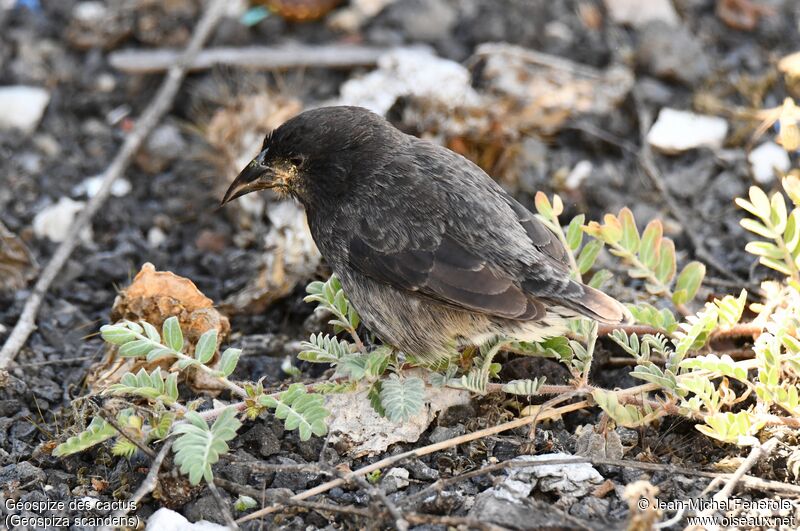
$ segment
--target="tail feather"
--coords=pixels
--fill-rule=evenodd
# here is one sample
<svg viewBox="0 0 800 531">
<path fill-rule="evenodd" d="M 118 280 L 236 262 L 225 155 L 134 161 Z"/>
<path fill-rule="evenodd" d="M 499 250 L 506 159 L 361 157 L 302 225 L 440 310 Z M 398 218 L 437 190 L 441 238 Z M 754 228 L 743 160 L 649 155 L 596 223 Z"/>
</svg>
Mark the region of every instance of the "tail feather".
<svg viewBox="0 0 800 531">
<path fill-rule="evenodd" d="M 585 316 L 593 319 L 605 324 L 620 324 L 628 322 L 632 320 L 632 315 L 626 307 L 615 299 L 596 289 L 585 285 L 581 285 L 582 293 L 579 297 L 571 299 L 560 299 L 557 302 Z"/>
</svg>

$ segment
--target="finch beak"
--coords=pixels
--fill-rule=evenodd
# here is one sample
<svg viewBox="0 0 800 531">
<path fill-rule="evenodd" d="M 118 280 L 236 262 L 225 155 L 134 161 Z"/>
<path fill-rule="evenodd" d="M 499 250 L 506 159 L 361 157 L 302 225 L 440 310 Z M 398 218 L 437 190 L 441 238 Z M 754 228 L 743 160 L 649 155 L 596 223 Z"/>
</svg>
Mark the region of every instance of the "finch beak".
<svg viewBox="0 0 800 531">
<path fill-rule="evenodd" d="M 271 168 L 262 163 L 263 157 L 260 155 L 244 168 L 231 184 L 225 194 L 221 202 L 220 207 L 235 199 L 249 193 L 274 187 L 276 184 L 274 180 L 274 174 Z"/>
</svg>

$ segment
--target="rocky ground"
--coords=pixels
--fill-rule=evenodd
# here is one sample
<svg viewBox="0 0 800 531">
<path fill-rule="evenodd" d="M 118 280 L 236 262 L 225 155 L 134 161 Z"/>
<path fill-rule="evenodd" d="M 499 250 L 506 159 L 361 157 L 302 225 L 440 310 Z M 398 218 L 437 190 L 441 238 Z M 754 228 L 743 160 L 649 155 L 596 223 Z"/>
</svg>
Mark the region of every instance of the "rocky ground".
<svg viewBox="0 0 800 531">
<path fill-rule="evenodd" d="M 426 46 L 371 65 L 332 69 L 310 66 L 272 73 L 222 65 L 190 74 L 167 118 L 158 126 L 114 190 L 46 296 L 35 331 L 0 385 L 0 482 L 3 500 L 126 499 L 141 484 L 151 460 L 140 453 L 129 460 L 113 458 L 106 448 L 63 459 L 49 454 L 86 412 L 71 403 L 91 389 L 85 378 L 102 364 L 106 351 L 97 329 L 109 321 L 114 299 L 146 262 L 189 279 L 231 319 L 230 344 L 246 347 L 235 377 L 278 385 L 291 379 L 281 367 L 298 342 L 323 326 L 303 299 L 305 282 L 328 275 L 294 221 L 260 203 L 216 210 L 223 190 L 264 132 L 304 107 L 340 102 L 370 106 L 410 133 L 427 136 L 473 158 L 530 208 L 535 191 L 558 192 L 566 202 L 566 219 L 582 211 L 591 220 L 629 205 L 641 227 L 659 217 L 678 248 L 679 262 L 710 259 L 707 293 L 734 293 L 768 275 L 743 249 L 747 237 L 733 202 L 755 181 L 767 189 L 775 185 L 772 165 L 788 171 L 790 160 L 771 146 L 774 128 L 753 144 L 752 133 L 762 120 L 754 111 L 779 107 L 786 96 L 800 96 L 776 66 L 781 58 L 800 49 L 800 5 L 792 0 L 749 1 L 679 0 L 658 2 L 625 12 L 625 1 L 452 0 L 361 1 L 314 21 L 293 22 L 274 12 L 263 17 L 235 1 L 208 46 L 364 44 L 383 48 Z M 92 178 L 103 171 L 155 92 L 162 76 L 124 72 L 110 64 L 113 53 L 122 50 L 185 46 L 202 8 L 194 0 L 81 2 L 0 2 L 0 343 L 15 325 L 38 271 L 63 238 L 63 229 L 96 190 Z M 661 500 L 698 497 L 711 480 L 691 473 L 746 454 L 736 447 L 713 443 L 680 418 L 636 431 L 617 427 L 614 448 L 596 453 L 590 440 L 599 410 L 590 408 L 538 426 L 534 433 L 524 427 L 400 463 L 374 483 L 400 509 L 434 516 L 414 529 L 446 529 L 445 515 L 511 528 L 625 528 L 631 516 L 624 488 L 642 478 L 659 488 Z M 223 500 L 230 504 L 242 493 L 273 500 L 311 488 L 328 478 L 330 466 L 357 467 L 407 449 L 441 441 L 513 418 L 514 412 L 499 398 L 487 398 L 449 409 L 413 443 L 398 443 L 380 455 L 355 457 L 317 437 L 303 443 L 272 417 L 245 422 L 227 457 L 215 468 Z M 362 514 L 290 506 L 251 527 L 357 529 L 391 525 Z M 415 496 L 438 480 L 456 477 L 489 464 L 540 454 L 565 454 L 665 465 L 651 469 L 590 463 L 504 470 L 465 478 Z M 167 505 L 189 519 L 224 523 L 217 501 L 209 490 L 184 486 L 156 499 L 146 498 L 136 513 L 143 523 L 156 509 Z M 504 358 L 504 379 L 546 374 L 552 383 L 566 380 L 566 371 L 550 359 Z M 610 344 L 603 344 L 591 379 L 600 386 L 635 386 L 627 367 L 605 362 L 616 353 Z M 359 484 L 332 489 L 319 502 L 384 511 L 380 500 Z M 794 481 L 780 452 L 750 472 L 764 480 Z M 708 122 L 682 125 L 680 116 L 655 131 L 650 127 L 664 107 L 708 115 Z M 616 283 L 607 289 L 625 301 L 640 298 L 638 285 Z M 289 249 L 285 278 L 273 280 L 275 248 Z M 643 171 L 639 154 L 647 142 L 658 176 Z M 295 359 L 303 381 L 319 377 L 323 371 Z M 355 7 L 387 4 L 376 13 L 359 14 Z M 486 48 L 484 43 L 506 43 L 520 48 Z M 546 54 L 519 61 L 527 49 Z M 742 495 L 759 499 L 766 494 L 755 489 Z"/>
</svg>

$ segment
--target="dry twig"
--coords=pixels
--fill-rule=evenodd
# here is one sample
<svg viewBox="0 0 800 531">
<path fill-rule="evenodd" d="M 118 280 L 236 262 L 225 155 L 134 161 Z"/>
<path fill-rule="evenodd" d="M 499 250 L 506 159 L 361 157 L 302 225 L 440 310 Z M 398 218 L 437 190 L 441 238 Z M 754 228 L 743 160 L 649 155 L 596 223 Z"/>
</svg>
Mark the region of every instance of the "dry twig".
<svg viewBox="0 0 800 531">
<path fill-rule="evenodd" d="M 747 457 L 739 466 L 733 474 L 729 474 L 724 486 L 712 499 L 716 502 L 723 502 L 728 500 L 736 487 L 742 480 L 750 469 L 754 466 L 763 458 L 771 454 L 774 450 L 778 443 L 778 439 L 773 437 L 764 443 L 755 445 L 751 450 Z M 711 517 L 716 511 L 715 506 L 710 506 L 698 514 L 697 517 Z M 712 490 L 722 481 L 722 478 L 717 478 L 704 489 L 703 495 Z M 693 529 L 692 526 L 686 529 Z"/>
<path fill-rule="evenodd" d="M 223 517 L 229 529 L 234 530 L 239 529 L 231 514 L 225 501 L 222 497 L 214 481 L 209 481 L 207 484 L 209 490 L 212 494 Z"/>
<path fill-rule="evenodd" d="M 297 45 L 274 47 L 263 46 L 210 48 L 199 52 L 188 64 L 188 69 L 194 71 L 212 68 L 216 65 L 225 65 L 264 70 L 281 70 L 306 67 L 349 68 L 360 66 L 373 66 L 381 56 L 388 52 L 387 48 L 353 45 L 326 44 L 322 46 L 304 45 Z M 145 74 L 160 72 L 169 68 L 181 56 L 178 51 L 169 49 L 147 50 L 132 49 L 116 51 L 110 54 L 109 61 L 113 67 L 126 73 Z"/>
</svg>

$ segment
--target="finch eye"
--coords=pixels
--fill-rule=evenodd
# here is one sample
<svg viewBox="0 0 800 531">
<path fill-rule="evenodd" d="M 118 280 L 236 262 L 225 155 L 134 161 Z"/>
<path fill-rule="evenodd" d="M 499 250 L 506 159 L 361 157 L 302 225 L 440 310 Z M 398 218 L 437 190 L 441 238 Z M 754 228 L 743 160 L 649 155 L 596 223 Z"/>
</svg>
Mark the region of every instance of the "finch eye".
<svg viewBox="0 0 800 531">
<path fill-rule="evenodd" d="M 303 162 L 303 158 L 298 156 L 294 156 L 296 157 L 292 157 L 289 159 L 290 163 L 296 167 L 300 167 Z"/>
</svg>

